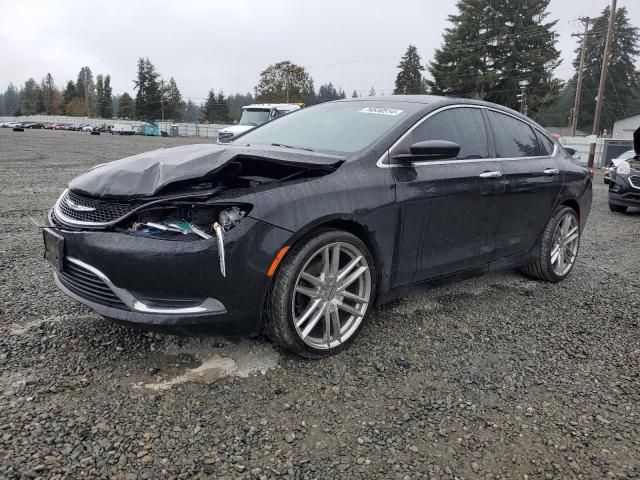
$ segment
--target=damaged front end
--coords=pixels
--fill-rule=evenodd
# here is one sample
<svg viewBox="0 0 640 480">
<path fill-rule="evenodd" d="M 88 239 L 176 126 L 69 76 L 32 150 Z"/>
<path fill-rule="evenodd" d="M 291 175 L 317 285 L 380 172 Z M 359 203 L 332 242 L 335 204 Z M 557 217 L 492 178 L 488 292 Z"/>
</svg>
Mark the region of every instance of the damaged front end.
<svg viewBox="0 0 640 480">
<path fill-rule="evenodd" d="M 252 326 L 260 316 L 256 301 L 262 297 L 268 283 L 266 272 L 276 253 L 291 236 L 291 232 L 250 217 L 254 205 L 242 199 L 256 193 L 325 175 L 337 167 L 335 157 L 330 165 L 325 158 L 318 163 L 301 161 L 287 152 L 274 152 L 275 159 L 239 148 L 205 145 L 198 149 L 199 163 L 193 149 L 187 149 L 185 164 L 179 169 L 180 162 L 173 156 L 185 151 L 182 147 L 134 157 L 128 162 L 119 161 L 97 167 L 72 181 L 49 212 L 49 222 L 63 243 L 60 255 L 65 257 L 56 270 L 56 282 L 64 292 L 106 317 L 131 322 L 151 324 L 181 324 L 211 320 L 212 316 L 230 313 L 245 319 L 251 310 Z M 232 325 L 220 331 L 246 334 L 255 328 Z M 176 174 L 171 182 L 170 171 Z"/>
</svg>

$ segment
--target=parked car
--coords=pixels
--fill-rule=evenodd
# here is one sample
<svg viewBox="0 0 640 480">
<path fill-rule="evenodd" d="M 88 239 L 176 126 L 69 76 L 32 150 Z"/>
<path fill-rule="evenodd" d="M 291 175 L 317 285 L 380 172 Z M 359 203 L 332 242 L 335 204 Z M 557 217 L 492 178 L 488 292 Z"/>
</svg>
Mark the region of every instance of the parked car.
<svg viewBox="0 0 640 480">
<path fill-rule="evenodd" d="M 68 130 L 72 128 L 72 126 L 71 124 L 63 123 L 57 123 L 53 128 L 56 130 Z"/>
<path fill-rule="evenodd" d="M 20 122 L 8 122 L 5 124 L 5 128 L 18 128 L 22 127 L 22 123 Z"/>
<path fill-rule="evenodd" d="M 298 104 L 252 104 L 242 108 L 242 114 L 238 125 L 227 127 L 218 131 L 217 136 L 218 143 L 224 143 L 230 141 L 233 137 L 250 130 L 258 126 L 297 110 L 302 107 Z"/>
<path fill-rule="evenodd" d="M 25 122 L 22 124 L 23 128 L 34 129 L 41 129 L 45 126 L 40 122 Z"/>
<path fill-rule="evenodd" d="M 54 127 L 55 123 L 50 122 L 46 122 L 43 124 L 43 128 L 46 129 L 52 129 Z"/>
<path fill-rule="evenodd" d="M 632 151 L 633 155 L 619 161 L 615 167 L 609 170 L 610 179 L 609 183 L 608 200 L 610 211 L 622 213 L 627 211 L 629 207 L 640 207 L 640 162 L 639 155 Z M 626 156 L 630 152 L 626 152 L 619 157 Z"/>
<path fill-rule="evenodd" d="M 91 125 L 88 124 L 81 127 L 80 130 L 84 132 L 89 132 L 93 131 L 95 127 L 92 125 Z"/>
<path fill-rule="evenodd" d="M 267 123 L 226 144 L 188 145 L 152 151 L 98 166 L 71 181 L 49 212 L 50 228 L 44 230 L 45 258 L 55 265 L 54 279 L 63 292 L 105 317 L 145 327 L 192 332 L 199 329 L 223 335 L 266 334 L 284 348 L 313 359 L 338 352 L 354 341 L 373 305 L 401 297 L 413 288 L 431 286 L 496 270 L 521 267 L 529 276 L 554 283 L 567 278 L 577 258 L 580 239 L 591 208 L 592 182 L 589 170 L 579 165 L 538 125 L 515 111 L 491 103 L 424 95 L 361 98 L 320 104 Z"/>
<path fill-rule="evenodd" d="M 604 183 L 607 184 L 609 183 L 611 175 L 611 171 L 617 167 L 620 163 L 624 161 L 632 158 L 636 155 L 635 150 L 631 149 L 624 152 L 617 157 L 611 160 L 608 165 L 604 167 Z"/>
</svg>

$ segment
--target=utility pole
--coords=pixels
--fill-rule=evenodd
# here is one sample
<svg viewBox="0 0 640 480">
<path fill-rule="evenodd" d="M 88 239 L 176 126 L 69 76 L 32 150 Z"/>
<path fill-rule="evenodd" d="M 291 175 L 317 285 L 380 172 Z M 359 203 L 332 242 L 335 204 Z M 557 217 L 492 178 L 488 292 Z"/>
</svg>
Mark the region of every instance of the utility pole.
<svg viewBox="0 0 640 480">
<path fill-rule="evenodd" d="M 572 34 L 572 36 L 581 37 L 582 41 L 580 63 L 578 74 L 576 92 L 573 110 L 572 109 L 571 126 L 571 136 L 574 137 L 576 132 L 579 114 L 581 94 L 583 74 L 586 46 L 589 33 L 588 32 L 592 19 L 585 17 L 578 18 L 584 25 L 584 34 Z"/>
<path fill-rule="evenodd" d="M 164 122 L 164 81 L 165 80 L 161 79 L 161 118 L 162 122 Z"/>
<path fill-rule="evenodd" d="M 528 80 L 523 80 L 519 82 L 521 93 L 517 95 L 520 99 L 520 113 L 526 116 L 528 112 L 527 99 L 527 88 L 530 83 Z"/>
<path fill-rule="evenodd" d="M 606 41 L 604 49 L 600 80 L 593 125 L 592 134 L 597 136 L 600 129 L 600 122 L 603 106 L 605 85 L 607 80 L 608 68 L 610 57 L 611 45 L 613 37 L 617 0 L 611 0 L 611 7 Z M 592 168 L 594 163 L 596 144 L 595 142 L 591 143 L 588 161 L 588 167 Z"/>
</svg>

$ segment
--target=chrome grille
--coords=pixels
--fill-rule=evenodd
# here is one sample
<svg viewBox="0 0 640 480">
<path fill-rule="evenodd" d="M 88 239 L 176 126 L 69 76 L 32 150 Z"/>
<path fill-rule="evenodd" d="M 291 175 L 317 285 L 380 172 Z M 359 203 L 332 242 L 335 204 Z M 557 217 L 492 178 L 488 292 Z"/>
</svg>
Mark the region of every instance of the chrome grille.
<svg viewBox="0 0 640 480">
<path fill-rule="evenodd" d="M 93 302 L 114 308 L 129 310 L 126 306 L 105 283 L 105 282 L 92 272 L 78 264 L 65 260 L 62 272 L 56 272 L 57 277 L 64 286 L 72 292 L 81 297 Z"/>
<path fill-rule="evenodd" d="M 124 217 L 133 211 L 135 207 L 133 203 L 104 200 L 81 196 L 68 190 L 63 193 L 56 203 L 54 211 L 57 220 L 63 223 L 74 225 L 103 225 L 112 223 Z"/>
</svg>

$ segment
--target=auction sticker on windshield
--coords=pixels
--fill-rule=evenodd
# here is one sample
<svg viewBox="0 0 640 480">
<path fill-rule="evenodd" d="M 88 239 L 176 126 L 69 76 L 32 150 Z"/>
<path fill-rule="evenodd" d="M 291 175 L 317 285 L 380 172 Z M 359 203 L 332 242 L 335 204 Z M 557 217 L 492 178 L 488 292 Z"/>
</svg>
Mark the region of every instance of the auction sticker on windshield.
<svg viewBox="0 0 640 480">
<path fill-rule="evenodd" d="M 366 113 L 383 115 L 396 116 L 404 111 L 403 110 L 390 108 L 376 107 L 367 107 L 360 110 L 359 113 Z"/>
</svg>

